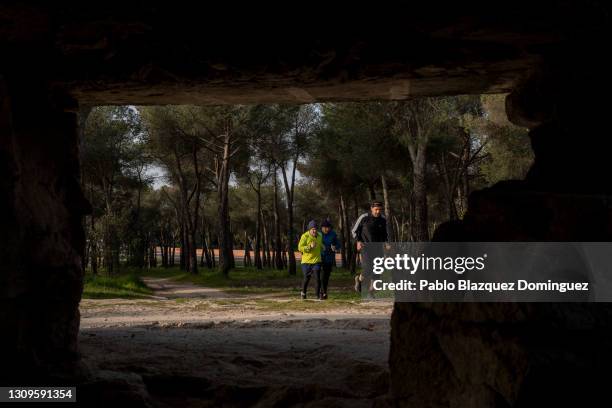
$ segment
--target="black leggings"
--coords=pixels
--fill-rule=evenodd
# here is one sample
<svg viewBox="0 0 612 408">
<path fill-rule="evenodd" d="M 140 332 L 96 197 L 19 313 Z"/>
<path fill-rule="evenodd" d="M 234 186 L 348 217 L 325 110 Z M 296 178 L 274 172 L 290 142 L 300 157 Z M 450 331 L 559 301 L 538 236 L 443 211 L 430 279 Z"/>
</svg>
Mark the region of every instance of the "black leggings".
<svg viewBox="0 0 612 408">
<path fill-rule="evenodd" d="M 309 282 L 313 274 L 315 275 L 316 287 L 315 291 L 315 295 L 319 296 L 320 287 L 321 283 L 320 274 L 321 264 L 317 263 L 318 264 L 303 264 L 301 265 L 304 276 L 302 293 L 306 294 L 307 292 Z"/>
<path fill-rule="evenodd" d="M 372 292 L 372 286 L 374 274 L 373 273 L 373 261 L 375 258 L 384 256 L 384 250 L 383 243 L 370 243 L 367 251 L 362 251 L 361 255 L 362 265 L 361 279 L 362 285 L 360 285 L 368 291 L 368 292 Z"/>
<path fill-rule="evenodd" d="M 328 284 L 332 268 L 333 268 L 333 263 L 322 263 L 321 280 L 321 290 L 320 294 L 327 294 L 328 288 Z"/>
</svg>

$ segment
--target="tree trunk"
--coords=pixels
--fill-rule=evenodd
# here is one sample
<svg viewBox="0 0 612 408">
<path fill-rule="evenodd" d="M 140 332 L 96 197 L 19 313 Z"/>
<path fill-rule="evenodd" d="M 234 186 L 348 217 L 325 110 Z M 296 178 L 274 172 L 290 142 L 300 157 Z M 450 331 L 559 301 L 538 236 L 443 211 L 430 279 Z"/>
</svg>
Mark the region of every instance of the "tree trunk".
<svg viewBox="0 0 612 408">
<path fill-rule="evenodd" d="M 92 242 L 90 258 L 91 258 L 91 269 L 93 274 L 96 275 L 98 274 L 98 255 L 97 244 L 94 242 Z"/>
<path fill-rule="evenodd" d="M 443 182 L 445 200 L 447 205 L 448 217 L 449 220 L 453 221 L 458 219 L 458 215 L 455 200 L 455 195 L 457 191 L 456 184 L 456 173 L 451 174 L 446 158 L 446 154 L 443 152 L 440 157 L 439 161 L 437 164 L 439 175 Z M 457 165 L 461 167 L 461 162 Z M 456 170 L 460 172 L 460 169 Z"/>
<path fill-rule="evenodd" d="M 199 266 L 202 267 L 206 266 L 205 256 L 207 252 L 204 248 L 205 248 L 205 237 L 203 232 L 200 233 L 200 238 L 202 243 L 202 247 L 200 255 Z"/>
<path fill-rule="evenodd" d="M 369 183 L 368 186 L 368 194 L 370 202 L 372 202 L 376 200 L 376 191 L 375 191 L 373 183 Z"/>
<path fill-rule="evenodd" d="M 265 267 L 268 268 L 271 266 L 270 251 L 268 231 L 266 220 L 263 211 L 262 211 L 261 215 L 262 219 L 263 235 L 263 261 Z"/>
<path fill-rule="evenodd" d="M 90 247 L 91 269 L 93 274 L 96 275 L 98 274 L 98 249 L 96 240 L 95 227 L 95 220 L 94 211 L 92 211 L 90 218 L 90 223 L 91 227 L 90 232 Z M 90 197 L 93 198 L 93 191 Z M 91 203 L 91 198 L 90 201 Z"/>
<path fill-rule="evenodd" d="M 352 225 L 349 221 L 348 210 L 343 195 L 341 195 L 340 200 L 342 215 L 344 219 L 345 231 L 345 243 L 347 262 L 347 266 L 352 274 L 355 274 L 356 270 L 356 251 L 353 245 L 351 234 Z"/>
<path fill-rule="evenodd" d="M 343 199 L 341 194 L 340 198 L 340 202 L 338 205 L 338 216 L 339 224 L 338 222 L 339 227 L 341 248 L 341 267 L 346 269 L 347 265 L 346 241 L 345 237 L 346 233 L 346 226 L 344 222 L 344 218 L 342 210 L 342 203 Z"/>
<path fill-rule="evenodd" d="M 295 176 L 298 158 L 296 155 L 293 160 L 293 162 L 291 182 L 289 181 L 285 167 L 283 165 L 281 168 L 286 195 L 287 203 L 287 236 L 288 258 L 288 271 L 289 275 L 296 275 L 296 269 L 295 247 L 294 216 L 294 194 Z"/>
<path fill-rule="evenodd" d="M 274 177 L 273 190 L 274 194 L 273 196 L 274 218 L 274 264 L 276 269 L 282 270 L 284 267 L 282 257 L 282 252 L 283 252 L 281 239 L 280 222 L 278 199 L 278 185 L 277 174 L 275 171 Z"/>
<path fill-rule="evenodd" d="M 172 244 L 171 252 L 170 265 L 172 268 L 175 264 L 176 248 L 176 241 L 173 237 Z"/>
<path fill-rule="evenodd" d="M 86 246 L 85 244 L 84 253 L 81 262 L 81 266 L 84 272 L 86 270 L 89 262 L 89 259 L 91 255 L 91 238 L 90 238 L 88 243 L 86 240 Z M 83 222 L 83 227 L 85 234 L 86 237 L 91 235 L 88 230 L 87 227 L 87 221 L 85 216 Z"/>
<path fill-rule="evenodd" d="M 462 215 L 465 213 L 468 207 L 468 199 L 470 191 L 469 175 L 468 171 L 468 166 L 465 166 L 462 172 L 462 181 L 460 186 L 461 194 L 461 201 L 460 199 L 461 207 L 461 211 Z"/>
<path fill-rule="evenodd" d="M 200 186 L 201 178 L 199 166 L 198 155 L 197 156 L 198 150 L 197 143 L 194 141 L 192 149 L 192 162 L 196 179 L 193 197 L 193 218 L 189 219 L 190 227 L 190 255 L 191 259 L 190 266 L 190 271 L 193 275 L 198 273 L 197 242 L 197 231 L 199 222 L 200 197 L 201 193 Z"/>
<path fill-rule="evenodd" d="M 403 242 L 403 233 L 402 235 L 401 230 L 400 223 L 398 217 L 394 215 L 392 220 L 394 228 L 394 235 L 395 239 L 399 242 Z"/>
<path fill-rule="evenodd" d="M 162 267 L 167 268 L 169 265 L 168 248 L 165 243 L 165 238 L 161 247 L 162 261 Z"/>
<path fill-rule="evenodd" d="M 425 174 L 426 170 L 426 158 L 425 160 L 426 151 L 425 144 L 418 145 L 418 151 L 413 168 L 413 181 L 414 211 L 415 215 L 414 222 L 414 233 L 416 241 L 420 242 L 429 241 L 428 220 L 428 211 L 427 194 Z"/>
<path fill-rule="evenodd" d="M 216 268 L 216 259 L 215 255 L 211 228 L 208 228 L 208 232 L 207 233 L 209 246 L 211 263 L 211 268 Z"/>
<path fill-rule="evenodd" d="M 213 267 L 209 250 L 209 243 L 207 242 L 206 233 L 207 228 L 206 221 L 204 215 L 202 215 L 201 228 L 202 252 L 201 256 L 203 260 L 202 266 L 206 266 L 209 270 Z"/>
<path fill-rule="evenodd" d="M 356 273 L 356 269 L 360 266 L 360 253 L 357 251 L 356 246 L 356 242 L 352 244 L 351 245 L 353 252 L 353 254 L 351 268 L 351 273 L 354 274 Z M 357 201 L 357 197 L 353 194 L 353 208 L 354 220 L 357 220 L 360 214 L 359 213 L 359 206 Z"/>
<path fill-rule="evenodd" d="M 250 250 L 249 240 L 247 231 L 245 229 L 244 234 L 244 251 L 243 266 L 248 267 L 252 266 L 251 265 L 251 261 Z"/>
<path fill-rule="evenodd" d="M 149 246 L 148 244 L 149 250 L 149 263 L 150 267 L 157 267 L 156 247 L 152 244 L 150 244 Z"/>
<path fill-rule="evenodd" d="M 176 206 L 176 211 L 181 213 L 176 217 L 180 220 L 181 236 L 180 269 L 186 271 L 197 271 L 197 265 L 191 265 L 194 259 L 193 255 L 194 245 L 194 227 L 190 209 L 190 201 L 186 178 L 183 169 L 183 165 L 181 161 L 180 155 L 176 146 L 174 146 L 173 152 L 176 167 L 178 174 L 178 179 L 180 198 L 180 204 Z"/>
<path fill-rule="evenodd" d="M 230 234 L 229 247 L 230 265 L 230 269 L 234 269 L 236 267 L 234 253 L 234 238 L 231 227 L 230 225 Z"/>
<path fill-rule="evenodd" d="M 228 194 L 230 170 L 229 166 L 230 154 L 230 130 L 228 128 L 224 137 L 223 151 L 220 166 L 220 171 L 218 179 L 218 212 L 219 234 L 219 269 L 224 276 L 228 276 L 229 272 L 232 267 L 232 250 L 230 229 L 229 220 L 229 196 Z"/>
<path fill-rule="evenodd" d="M 261 183 L 256 191 L 257 201 L 256 230 L 255 235 L 254 261 L 256 269 L 261 270 L 263 267 L 262 263 L 261 250 L 261 226 L 262 222 L 261 209 Z"/>
<path fill-rule="evenodd" d="M 187 264 L 188 260 L 185 256 L 186 254 L 186 248 L 187 242 L 186 235 L 186 231 L 184 226 L 181 226 L 181 232 L 180 230 L 181 238 L 180 259 L 180 268 L 181 270 L 185 270 L 189 269 Z"/>
<path fill-rule="evenodd" d="M 388 188 L 385 175 L 381 173 L 381 182 L 383 191 L 384 207 L 385 215 L 387 222 L 388 232 L 389 234 L 388 239 L 391 243 L 395 241 L 395 235 L 394 233 L 395 229 L 393 225 L 393 217 L 390 205 Z"/>
<path fill-rule="evenodd" d="M 196 244 L 197 240 L 197 228 L 192 228 L 189 241 L 189 247 L 190 265 L 189 272 L 193 274 L 198 274 L 198 269 L 197 246 Z"/>
</svg>

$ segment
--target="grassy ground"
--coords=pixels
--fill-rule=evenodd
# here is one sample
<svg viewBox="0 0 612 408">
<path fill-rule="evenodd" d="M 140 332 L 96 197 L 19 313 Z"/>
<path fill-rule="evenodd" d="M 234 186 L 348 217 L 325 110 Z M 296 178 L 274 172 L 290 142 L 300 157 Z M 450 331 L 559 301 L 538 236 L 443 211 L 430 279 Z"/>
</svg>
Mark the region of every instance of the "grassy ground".
<svg viewBox="0 0 612 408">
<path fill-rule="evenodd" d="M 354 278 L 349 271 L 341 268 L 333 268 L 328 290 L 328 300 L 324 302 L 316 301 L 314 296 L 315 282 L 311 281 L 306 302 L 300 298 L 302 275 L 300 268 L 293 277 L 284 270 L 258 270 L 254 268 L 235 268 L 226 278 L 217 271 L 200 268 L 199 273 L 195 275 L 182 271 L 178 267 L 168 268 L 159 267 L 152 269 L 126 269 L 123 274 L 110 278 L 104 275 L 95 277 L 89 273 L 86 276 L 85 290 L 83 297 L 87 299 L 116 298 L 128 299 L 124 306 L 114 303 L 108 307 L 114 309 L 138 303 L 140 308 L 166 308 L 168 313 L 184 315 L 200 314 L 213 316 L 232 313 L 239 317 L 242 313 L 255 314 L 260 312 L 264 314 L 277 313 L 283 314 L 336 311 L 360 313 L 366 310 L 370 313 L 377 313 L 386 307 L 385 304 L 375 304 L 363 301 L 361 295 L 354 291 Z M 231 296 L 224 298 L 210 298 L 206 296 L 190 298 L 133 300 L 129 299 L 146 298 L 153 292 L 143 284 L 142 277 L 167 278 L 172 281 L 219 289 Z M 124 314 L 128 315 L 133 312 L 126 309 Z M 383 296 L 376 295 L 376 299 L 383 300 Z"/>
<path fill-rule="evenodd" d="M 298 273 L 293 276 L 289 275 L 286 270 L 267 269 L 259 270 L 255 268 L 237 268 L 230 271 L 229 276 L 224 276 L 214 269 L 200 268 L 197 275 L 182 271 L 177 267 L 148 269 L 141 272 L 142 276 L 164 277 L 181 282 L 188 282 L 199 285 L 221 289 L 226 292 L 238 295 L 273 295 L 277 298 L 282 297 L 292 298 L 300 295 L 302 280 L 302 274 L 298 266 Z M 341 268 L 334 268 L 330 278 L 328 291 L 330 299 L 359 299 L 359 295 L 353 291 L 354 279 L 348 270 Z M 313 297 L 315 284 L 313 278 L 309 286 L 309 295 Z"/>
<path fill-rule="evenodd" d="M 141 272 L 142 276 L 165 277 L 178 281 L 188 282 L 199 285 L 218 288 L 228 293 L 239 294 L 253 294 L 270 295 L 276 297 L 286 297 L 290 298 L 298 296 L 301 290 L 302 275 L 298 264 L 298 273 L 292 277 L 286 270 L 276 270 L 272 269 L 258 270 L 252 267 L 242 268 L 237 268 L 231 271 L 227 277 L 222 275 L 218 271 L 200 267 L 199 273 L 195 275 L 182 271 L 178 267 L 149 269 Z M 334 268 L 331 274 L 328 291 L 330 299 L 358 300 L 361 296 L 353 291 L 354 278 L 349 271 L 341 268 Z M 313 297 L 315 284 L 313 278 L 309 286 L 309 295 Z"/>
<path fill-rule="evenodd" d="M 94 275 L 87 271 L 84 278 L 84 285 L 83 298 L 88 299 L 121 298 L 144 298 L 153 293 L 151 289 L 148 288 L 134 271 L 129 270 L 116 276 L 108 276 L 104 274 Z"/>
<path fill-rule="evenodd" d="M 126 268 L 120 274 L 110 277 L 103 272 L 96 276 L 88 271 L 85 275 L 85 283 L 83 298 L 88 299 L 119 298 L 131 299 L 138 298 L 145 298 L 154 293 L 142 281 L 141 276 L 168 278 L 178 282 L 187 282 L 197 285 L 217 288 L 240 297 L 250 295 L 255 296 L 258 307 L 279 309 L 294 309 L 299 306 L 293 303 L 299 300 L 302 281 L 302 274 L 298 263 L 298 270 L 296 275 L 292 276 L 285 270 L 278 270 L 270 269 L 258 270 L 252 267 L 237 268 L 229 272 L 229 276 L 224 276 L 215 269 L 199 268 L 199 273 L 195 275 L 181 270 L 177 267 L 145 269 Z M 340 268 L 334 268 L 331 274 L 328 291 L 329 301 L 328 306 L 335 302 L 350 303 L 361 299 L 360 294 L 354 292 L 354 278 L 347 269 Z M 308 294 L 310 299 L 314 298 L 315 281 L 311 279 Z M 267 297 L 285 301 L 280 303 L 276 302 L 267 302 Z M 311 309 L 317 306 L 302 304 L 306 308 Z"/>
</svg>

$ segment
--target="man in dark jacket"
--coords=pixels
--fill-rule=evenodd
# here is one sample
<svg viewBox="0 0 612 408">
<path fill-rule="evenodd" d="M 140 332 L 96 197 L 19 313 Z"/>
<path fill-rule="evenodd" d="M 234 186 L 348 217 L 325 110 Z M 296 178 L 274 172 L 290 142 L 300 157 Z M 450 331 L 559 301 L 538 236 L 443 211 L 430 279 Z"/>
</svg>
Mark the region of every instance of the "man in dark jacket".
<svg viewBox="0 0 612 408">
<path fill-rule="evenodd" d="M 352 230 L 352 236 L 357 242 L 357 251 L 361 251 L 364 243 L 381 242 L 379 243 L 388 242 L 388 230 L 386 218 L 382 214 L 383 204 L 378 201 L 371 202 L 370 212 L 362 214 L 357 220 Z M 373 256 L 364 257 L 362 259 L 362 273 L 355 278 L 355 290 L 361 293 L 361 283 L 365 278 L 368 282 L 368 290 L 371 297 L 373 293 L 373 289 L 371 286 L 371 268 L 372 270 L 371 259 Z"/>
<path fill-rule="evenodd" d="M 332 223 L 328 220 L 322 222 L 321 227 L 323 238 L 322 268 L 321 281 L 321 291 L 319 294 L 319 299 L 326 300 L 328 296 L 327 293 L 328 284 L 332 268 L 335 266 L 335 262 L 336 252 L 341 249 L 341 244 L 336 233 L 333 229 Z"/>
</svg>

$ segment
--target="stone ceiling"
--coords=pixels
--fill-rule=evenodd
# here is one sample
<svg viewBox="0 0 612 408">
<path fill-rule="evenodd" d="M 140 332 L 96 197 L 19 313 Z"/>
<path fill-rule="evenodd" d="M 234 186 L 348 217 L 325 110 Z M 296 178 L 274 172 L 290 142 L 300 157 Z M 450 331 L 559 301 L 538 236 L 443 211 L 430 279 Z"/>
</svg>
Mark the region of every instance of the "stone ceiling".
<svg viewBox="0 0 612 408">
<path fill-rule="evenodd" d="M 507 92 L 528 71 L 538 66 L 543 56 L 575 37 L 605 29 L 607 21 L 606 7 L 595 2 L 584 5 L 579 2 L 470 2 L 445 6 L 441 3 L 367 8 L 349 3 L 343 11 L 330 11 L 316 4 L 304 3 L 301 10 L 287 10 L 280 6 L 254 10 L 240 8 L 223 10 L 179 2 L 132 2 L 128 4 L 106 1 L 102 4 L 63 1 L 44 3 L 13 1 L 0 4 L 0 72 L 8 78 L 43 79 L 55 89 L 85 104 L 196 104 L 340 101 L 375 99 L 398 99 L 416 96 Z"/>
</svg>

